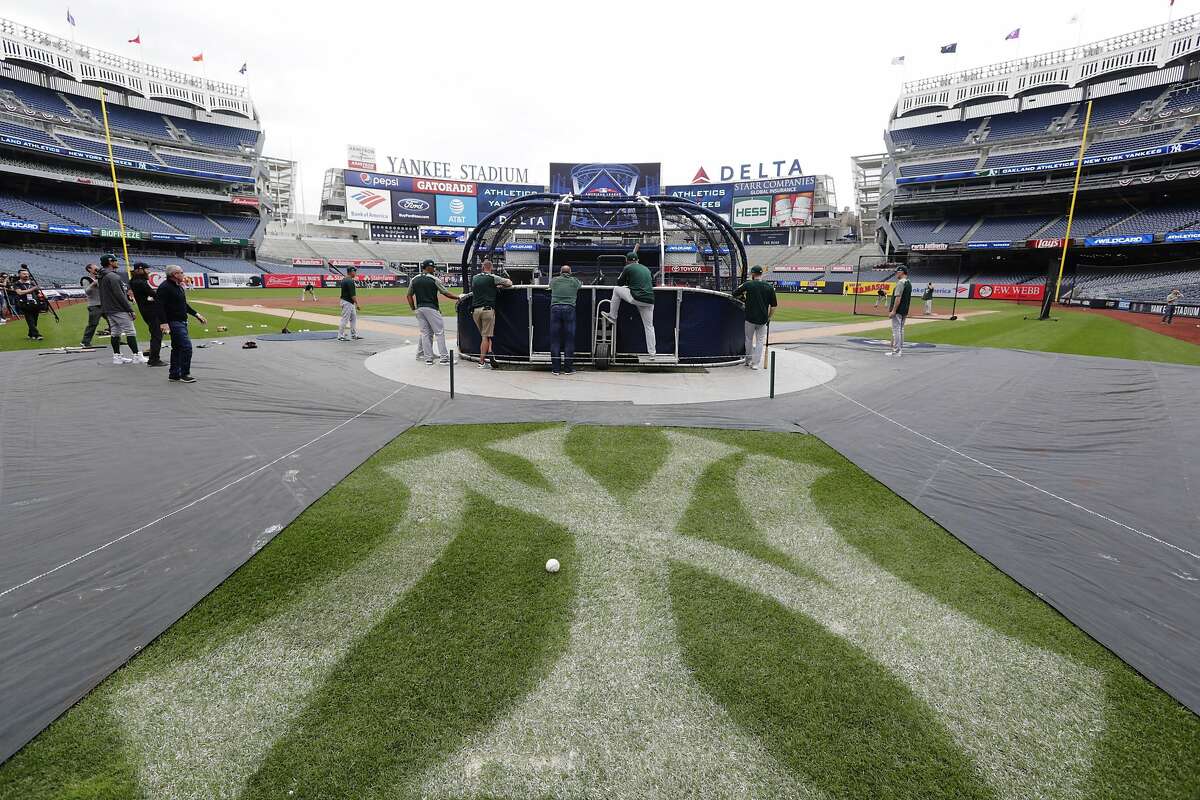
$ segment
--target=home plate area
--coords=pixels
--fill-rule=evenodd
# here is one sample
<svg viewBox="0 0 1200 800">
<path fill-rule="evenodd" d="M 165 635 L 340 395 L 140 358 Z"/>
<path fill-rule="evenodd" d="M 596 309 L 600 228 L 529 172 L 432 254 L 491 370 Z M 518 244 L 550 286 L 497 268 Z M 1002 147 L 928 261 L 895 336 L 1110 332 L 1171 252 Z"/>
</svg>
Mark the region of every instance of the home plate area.
<svg viewBox="0 0 1200 800">
<path fill-rule="evenodd" d="M 702 403 L 767 397 L 770 391 L 770 369 L 754 370 L 741 366 L 711 368 L 612 370 L 602 371 L 582 369 L 571 375 L 555 375 L 547 368 L 505 367 L 495 370 L 478 368 L 474 361 L 460 360 L 455 366 L 455 391 L 464 394 L 507 399 L 588 401 L 593 402 L 631 402 L 638 405 Z M 404 384 L 442 391 L 449 390 L 449 367 L 437 363 L 430 365 L 416 359 L 416 344 L 377 353 L 366 360 L 367 369 L 379 376 Z M 837 373 L 833 365 L 807 354 L 783 349 L 771 349 L 775 357 L 775 391 L 776 395 L 799 392 L 831 381 Z"/>
</svg>

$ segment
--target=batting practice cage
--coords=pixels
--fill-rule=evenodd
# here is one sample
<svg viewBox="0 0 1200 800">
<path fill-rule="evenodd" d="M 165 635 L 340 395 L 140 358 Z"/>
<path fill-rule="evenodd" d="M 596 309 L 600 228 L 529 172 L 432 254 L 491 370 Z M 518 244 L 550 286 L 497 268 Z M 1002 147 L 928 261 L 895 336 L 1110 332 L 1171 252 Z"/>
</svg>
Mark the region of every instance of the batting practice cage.
<svg viewBox="0 0 1200 800">
<path fill-rule="evenodd" d="M 845 284 L 844 292 L 853 295 L 853 314 L 886 317 L 890 312 L 892 291 L 896 283 L 898 270 L 906 267 L 912 286 L 912 292 L 909 317 L 926 316 L 931 319 L 957 320 L 957 301 L 969 297 L 969 284 L 963 282 L 961 254 L 944 254 L 907 253 L 890 256 L 860 256 L 853 280 Z M 929 301 L 922 299 L 927 293 L 932 295 Z"/>
<path fill-rule="evenodd" d="M 578 295 L 575 319 L 575 361 L 602 368 L 624 365 L 658 366 L 718 366 L 738 363 L 744 356 L 744 310 L 728 293 L 747 277 L 744 247 L 727 221 L 690 200 L 664 195 L 602 198 L 544 193 L 519 198 L 483 218 L 469 235 L 464 248 L 460 274 L 465 291 L 485 260 L 491 260 L 497 273 L 512 280 L 515 290 L 502 291 L 496 301 L 493 353 L 497 365 L 549 364 L 550 282 L 566 265 L 583 286 Z M 631 253 L 654 276 L 653 345 L 637 306 L 622 302 L 615 327 L 602 316 L 611 308 L 613 288 Z M 458 348 L 465 355 L 478 355 L 481 344 L 480 332 L 472 319 L 473 302 L 468 293 L 458 306 Z"/>
</svg>

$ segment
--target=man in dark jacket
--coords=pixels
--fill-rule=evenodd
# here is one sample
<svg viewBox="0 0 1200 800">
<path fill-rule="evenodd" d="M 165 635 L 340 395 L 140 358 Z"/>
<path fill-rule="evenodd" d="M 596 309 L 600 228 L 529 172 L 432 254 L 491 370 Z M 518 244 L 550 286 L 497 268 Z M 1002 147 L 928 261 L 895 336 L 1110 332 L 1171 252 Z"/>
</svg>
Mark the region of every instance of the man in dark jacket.
<svg viewBox="0 0 1200 800">
<path fill-rule="evenodd" d="M 149 266 L 143 262 L 136 262 L 133 266 L 133 277 L 130 283 L 130 288 L 133 293 L 138 310 L 147 325 L 150 337 L 150 345 L 148 367 L 168 366 L 161 359 L 162 332 L 161 328 L 163 321 L 159 312 L 155 298 L 155 291 L 149 284 Z"/>
<path fill-rule="evenodd" d="M 183 286 L 184 278 L 183 269 L 175 264 L 167 267 L 167 278 L 156 292 L 156 302 L 163 321 L 160 326 L 161 333 L 169 333 L 171 337 L 171 346 L 169 370 L 169 380 L 175 382 L 194 383 L 195 379 L 190 375 L 191 360 L 193 350 L 188 333 L 188 314 L 193 315 L 201 324 L 206 323 L 205 318 L 193 309 L 187 302 Z"/>
<path fill-rule="evenodd" d="M 107 254 L 99 259 L 102 270 L 98 290 L 102 314 L 108 319 L 111 334 L 110 341 L 113 351 L 113 363 L 118 364 L 138 362 L 147 363 L 138 349 L 134 324 L 136 315 L 128 295 L 128 288 L 123 276 L 118 273 L 119 264 L 115 255 Z M 132 357 L 125 357 L 120 354 L 121 336 L 126 336 L 126 341 L 132 353 Z"/>
</svg>

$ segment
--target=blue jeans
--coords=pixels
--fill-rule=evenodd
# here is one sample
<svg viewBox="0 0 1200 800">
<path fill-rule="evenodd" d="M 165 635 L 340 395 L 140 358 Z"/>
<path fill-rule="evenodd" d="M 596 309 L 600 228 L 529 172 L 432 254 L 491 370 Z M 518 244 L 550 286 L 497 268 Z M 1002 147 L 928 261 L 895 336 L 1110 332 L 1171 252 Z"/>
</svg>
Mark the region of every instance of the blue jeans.
<svg viewBox="0 0 1200 800">
<path fill-rule="evenodd" d="M 573 368 L 575 345 L 576 307 L 567 305 L 557 304 L 550 307 L 550 343 L 552 363 L 552 369 L 558 372 L 562 368 L 569 370 Z"/>
<path fill-rule="evenodd" d="M 190 371 L 193 348 L 188 333 L 188 322 L 168 322 L 171 340 L 171 347 L 169 369 L 169 378 L 179 378 L 190 375 Z"/>
</svg>

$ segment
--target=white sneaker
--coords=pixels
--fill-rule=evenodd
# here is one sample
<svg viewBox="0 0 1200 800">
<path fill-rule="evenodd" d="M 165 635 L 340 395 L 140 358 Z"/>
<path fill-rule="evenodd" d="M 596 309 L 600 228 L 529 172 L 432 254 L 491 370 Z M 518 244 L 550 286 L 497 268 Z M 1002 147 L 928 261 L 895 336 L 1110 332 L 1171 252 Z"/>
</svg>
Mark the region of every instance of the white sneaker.
<svg viewBox="0 0 1200 800">
<path fill-rule="evenodd" d="M 114 354 L 112 357 L 112 363 L 115 365 L 119 365 L 124 363 L 128 363 L 131 361 L 124 358 L 118 354 Z"/>
<path fill-rule="evenodd" d="M 445 365 L 451 364 L 451 360 L 448 354 L 440 358 L 439 363 Z"/>
<path fill-rule="evenodd" d="M 486 362 L 481 362 L 476 366 L 480 369 L 492 369 L 491 365 Z"/>
<path fill-rule="evenodd" d="M 752 370 L 759 370 L 760 366 L 757 363 L 749 365 Z"/>
<path fill-rule="evenodd" d="M 134 362 L 143 364 L 148 363 L 148 359 L 143 355 L 141 353 L 137 353 L 132 357 L 131 362 Z"/>
<path fill-rule="evenodd" d="M 893 357 L 898 355 L 899 354 L 894 351 L 888 351 L 888 352 L 884 354 L 888 357 Z"/>
</svg>

